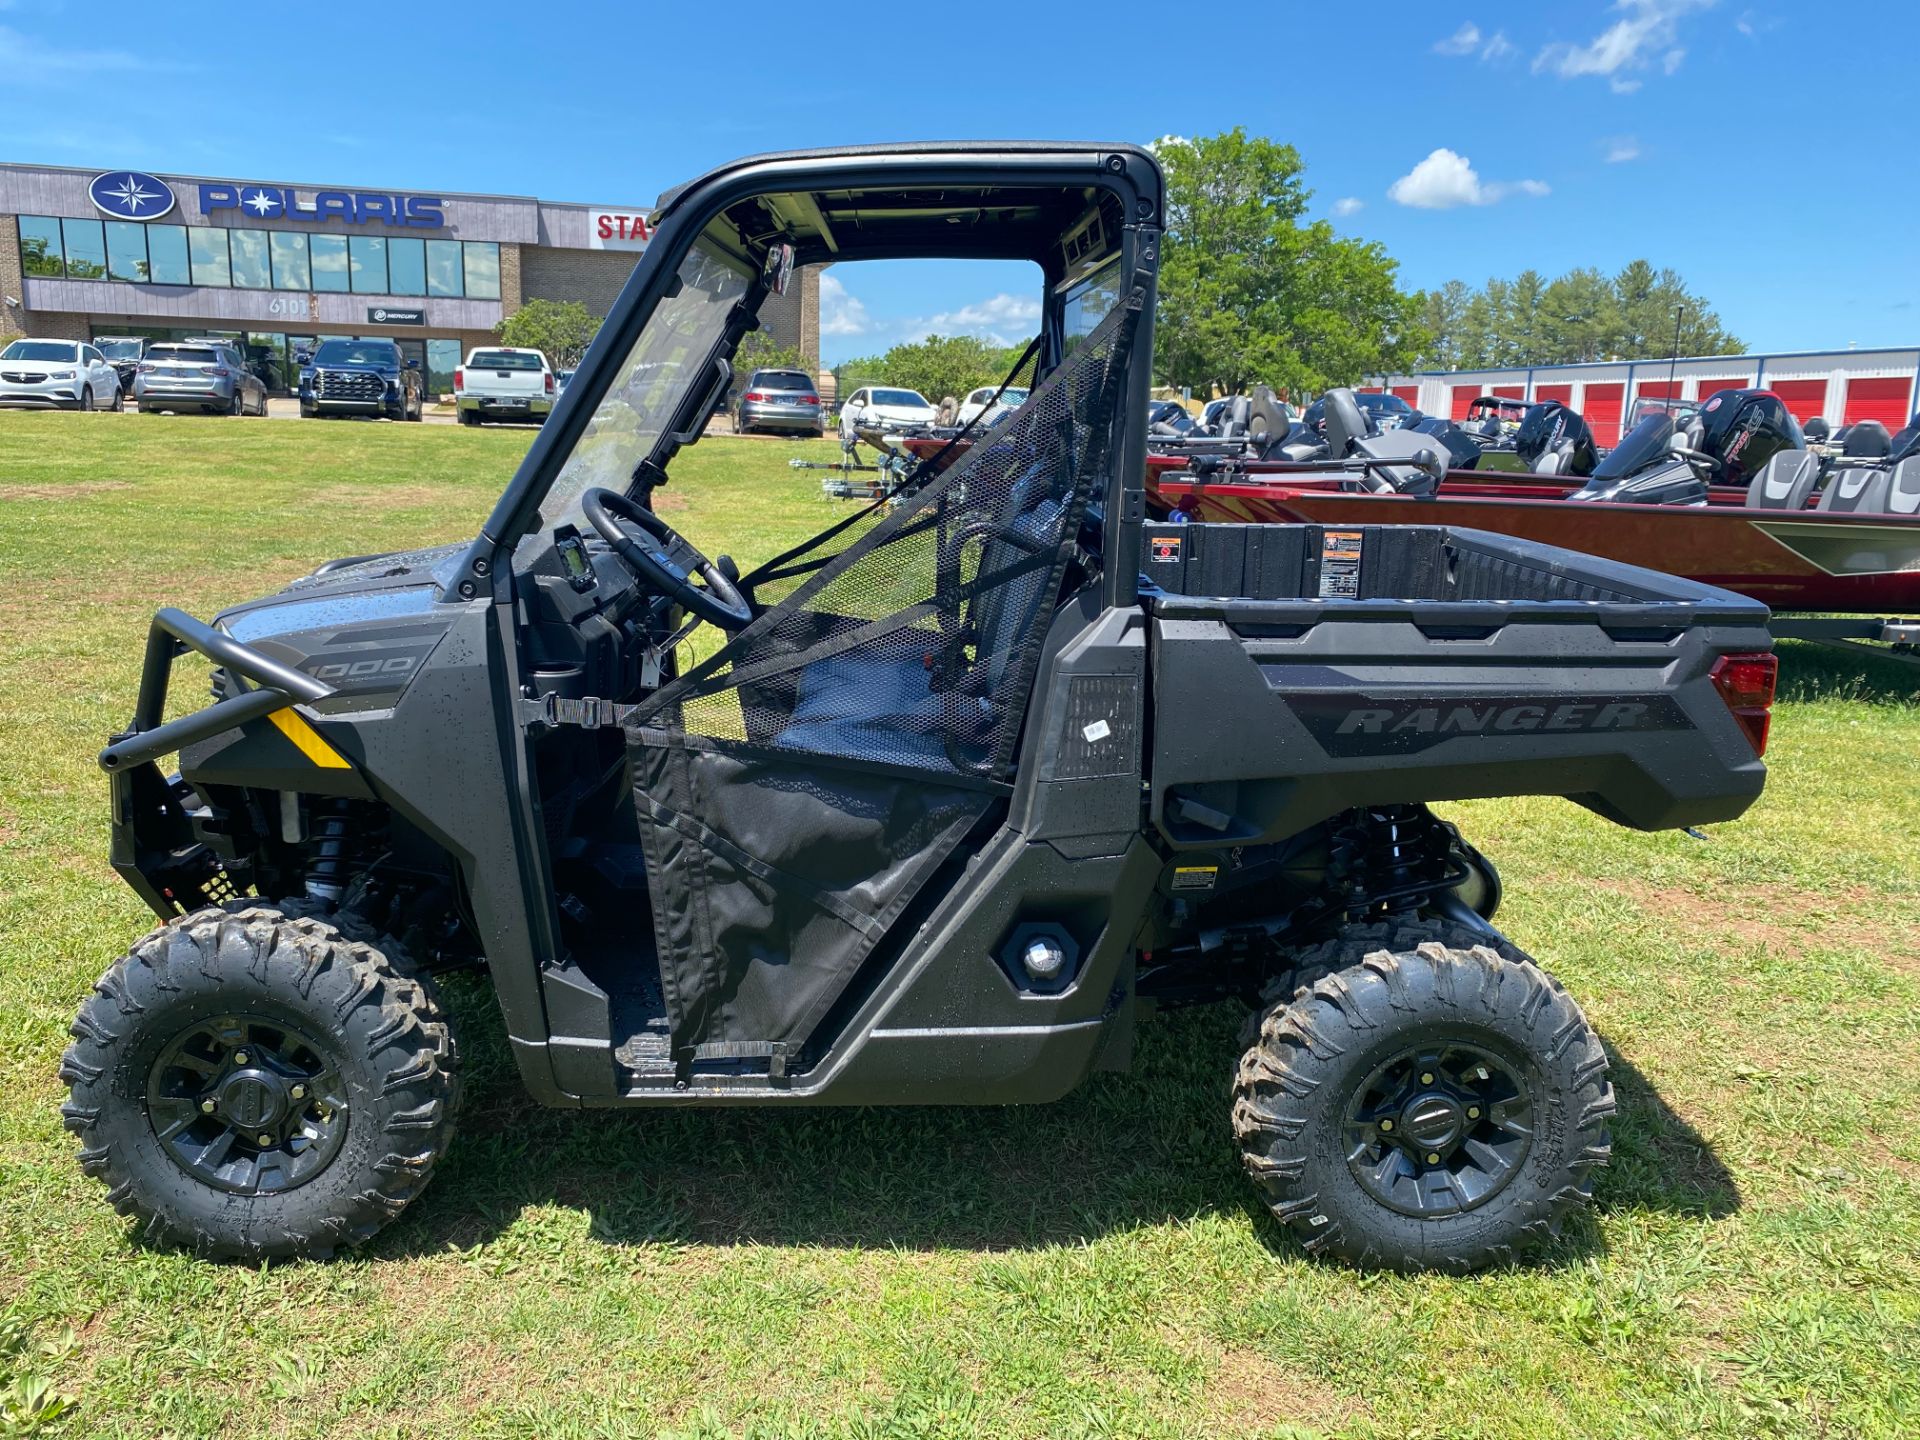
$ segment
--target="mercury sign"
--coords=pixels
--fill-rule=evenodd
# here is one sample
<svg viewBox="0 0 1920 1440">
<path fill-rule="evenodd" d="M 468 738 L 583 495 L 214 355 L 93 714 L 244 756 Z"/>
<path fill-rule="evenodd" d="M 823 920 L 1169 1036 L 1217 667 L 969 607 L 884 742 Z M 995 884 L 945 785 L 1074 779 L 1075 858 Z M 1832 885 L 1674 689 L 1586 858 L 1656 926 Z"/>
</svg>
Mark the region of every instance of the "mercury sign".
<svg viewBox="0 0 1920 1440">
<path fill-rule="evenodd" d="M 651 226 L 646 213 L 627 210 L 597 209 L 588 211 L 588 244 L 590 249 L 643 251 L 651 238 Z"/>
</svg>

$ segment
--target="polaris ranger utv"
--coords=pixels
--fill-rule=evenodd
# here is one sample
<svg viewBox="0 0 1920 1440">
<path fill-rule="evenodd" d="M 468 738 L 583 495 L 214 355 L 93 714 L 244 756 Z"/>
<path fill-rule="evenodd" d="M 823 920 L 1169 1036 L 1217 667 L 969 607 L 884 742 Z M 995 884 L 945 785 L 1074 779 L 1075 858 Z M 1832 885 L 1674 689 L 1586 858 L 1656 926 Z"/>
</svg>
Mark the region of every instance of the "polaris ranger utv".
<svg viewBox="0 0 1920 1440">
<path fill-rule="evenodd" d="M 1774 664 L 1762 606 L 1713 588 L 1539 546 L 1456 529 L 1148 524 L 1141 494 L 1164 190 L 1151 154 L 1114 145 L 964 144 L 785 154 L 733 163 L 660 199 L 655 234 L 588 358 L 475 539 L 458 547 L 346 558 L 206 623 L 169 609 L 155 615 L 134 722 L 100 754 L 112 788 L 112 863 L 163 920 L 99 979 L 62 1066 L 82 1164 L 152 1239 L 219 1257 L 321 1256 L 374 1235 L 420 1193 L 452 1137 L 459 1054 L 432 975 L 484 965 L 528 1090 L 554 1106 L 989 1104 L 1054 1100 L 1097 1071 L 1124 1068 L 1142 1009 L 1237 998 L 1257 1008 L 1223 1119 L 1265 1201 L 1313 1253 L 1369 1265 L 1472 1269 L 1554 1233 L 1607 1159 L 1613 1102 L 1602 1045 L 1564 990 L 1493 928 L 1496 871 L 1427 803 L 1481 795 L 1560 794 L 1623 824 L 1656 829 L 1734 818 L 1758 795 Z M 797 264 L 919 256 L 1028 258 L 1045 274 L 1036 386 L 949 466 L 902 473 L 887 496 L 747 574 L 676 531 L 650 503 L 729 385 L 733 352 Z M 189 650 L 211 662 L 215 704 L 167 721 L 169 670 Z M 720 630 L 696 660 L 683 639 L 700 624 Z"/>
</svg>

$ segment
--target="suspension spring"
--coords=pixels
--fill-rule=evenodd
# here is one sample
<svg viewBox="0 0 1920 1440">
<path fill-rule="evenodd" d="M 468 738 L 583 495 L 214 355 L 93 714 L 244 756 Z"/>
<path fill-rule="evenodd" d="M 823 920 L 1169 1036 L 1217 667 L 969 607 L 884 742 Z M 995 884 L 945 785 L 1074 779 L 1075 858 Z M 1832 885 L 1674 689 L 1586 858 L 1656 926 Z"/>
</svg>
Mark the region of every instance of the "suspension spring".
<svg viewBox="0 0 1920 1440">
<path fill-rule="evenodd" d="M 1460 884 L 1468 872 L 1452 854 L 1451 834 L 1421 804 L 1397 804 L 1350 811 L 1334 828 L 1330 875 L 1340 896 L 1338 903 L 1349 920 L 1406 913 L 1419 909 L 1436 893 Z"/>
</svg>

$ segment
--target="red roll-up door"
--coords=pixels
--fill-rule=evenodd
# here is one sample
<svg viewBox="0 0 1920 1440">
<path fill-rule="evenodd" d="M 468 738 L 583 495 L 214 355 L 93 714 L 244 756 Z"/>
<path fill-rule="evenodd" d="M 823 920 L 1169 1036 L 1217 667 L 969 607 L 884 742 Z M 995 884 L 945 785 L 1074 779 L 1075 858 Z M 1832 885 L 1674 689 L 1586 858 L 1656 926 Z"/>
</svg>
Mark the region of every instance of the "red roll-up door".
<svg viewBox="0 0 1920 1440">
<path fill-rule="evenodd" d="M 1774 380 L 1766 388 L 1780 398 L 1797 421 L 1803 423 L 1810 419 L 1824 414 L 1828 385 L 1825 379 Z"/>
<path fill-rule="evenodd" d="M 1636 398 L 1678 398 L 1682 395 L 1684 381 L 1641 381 L 1636 387 Z"/>
<path fill-rule="evenodd" d="M 1419 385 L 1405 385 L 1391 387 L 1392 394 L 1414 408 L 1418 408 Z"/>
<path fill-rule="evenodd" d="M 1850 424 L 1865 420 L 1877 420 L 1891 431 L 1903 428 L 1912 412 L 1911 398 L 1912 382 L 1909 376 L 1895 377 L 1855 377 L 1847 382 L 1843 423 Z"/>
<path fill-rule="evenodd" d="M 1376 394 L 1385 393 L 1380 386 L 1364 386 L 1356 388 L 1356 393 L 1363 394 Z"/>
<path fill-rule="evenodd" d="M 1573 387 L 1569 382 L 1560 384 L 1542 384 L 1535 387 L 1535 403 L 1554 402 L 1571 406 Z"/>
<path fill-rule="evenodd" d="M 1618 444 L 1623 407 L 1624 382 L 1590 383 L 1584 387 L 1584 416 L 1593 432 L 1597 444 L 1608 447 Z"/>
<path fill-rule="evenodd" d="M 1495 396 L 1505 398 L 1524 399 L 1526 386 L 1522 385 L 1502 385 L 1492 387 L 1490 393 Z"/>
<path fill-rule="evenodd" d="M 1743 377 L 1732 377 L 1716 379 L 1704 379 L 1697 382 L 1696 396 L 1703 401 L 1722 389 L 1744 389 L 1750 387 L 1750 379 Z"/>
<path fill-rule="evenodd" d="M 1450 404 L 1451 404 L 1450 418 L 1455 421 L 1464 420 L 1467 416 L 1469 407 L 1474 399 L 1478 398 L 1483 392 L 1482 387 L 1456 385 L 1451 388 Z"/>
</svg>

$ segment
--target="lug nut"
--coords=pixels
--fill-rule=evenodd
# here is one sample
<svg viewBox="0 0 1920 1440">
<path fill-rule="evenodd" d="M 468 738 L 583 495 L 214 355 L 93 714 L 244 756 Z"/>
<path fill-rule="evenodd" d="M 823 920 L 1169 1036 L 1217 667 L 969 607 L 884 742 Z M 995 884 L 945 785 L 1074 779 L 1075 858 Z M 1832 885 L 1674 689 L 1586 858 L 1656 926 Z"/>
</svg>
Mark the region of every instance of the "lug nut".
<svg viewBox="0 0 1920 1440">
<path fill-rule="evenodd" d="M 245 1065 L 249 1063 L 249 1056 L 246 1051 L 242 1050 L 236 1052 L 234 1056 L 234 1063 L 241 1065 Z"/>
<path fill-rule="evenodd" d="M 1466 1111 L 1467 1118 L 1471 1120 L 1476 1120 L 1480 1118 L 1481 1112 L 1479 1107 L 1468 1107 Z"/>
<path fill-rule="evenodd" d="M 1436 1152 L 1430 1152 L 1426 1158 L 1428 1164 L 1435 1165 L 1440 1162 L 1440 1155 Z"/>
<path fill-rule="evenodd" d="M 1379 1122 L 1379 1129 L 1383 1132 L 1389 1132 L 1393 1130 L 1394 1126 L 1394 1122 L 1390 1119 L 1384 1119 Z"/>
<path fill-rule="evenodd" d="M 216 1102 L 211 1098 L 201 1101 L 200 1109 L 204 1113 L 211 1114 L 216 1110 Z"/>
<path fill-rule="evenodd" d="M 262 1146 L 270 1146 L 272 1143 L 272 1137 L 268 1134 L 262 1133 L 257 1136 L 258 1143 Z"/>
<path fill-rule="evenodd" d="M 1421 1083 L 1424 1085 L 1431 1085 L 1434 1081 L 1434 1074 L 1430 1072 L 1424 1072 L 1421 1076 Z"/>
<path fill-rule="evenodd" d="M 297 1084 L 290 1087 L 290 1094 L 292 1098 L 297 1100 L 305 1098 L 306 1094 L 306 1086 Z"/>
</svg>

